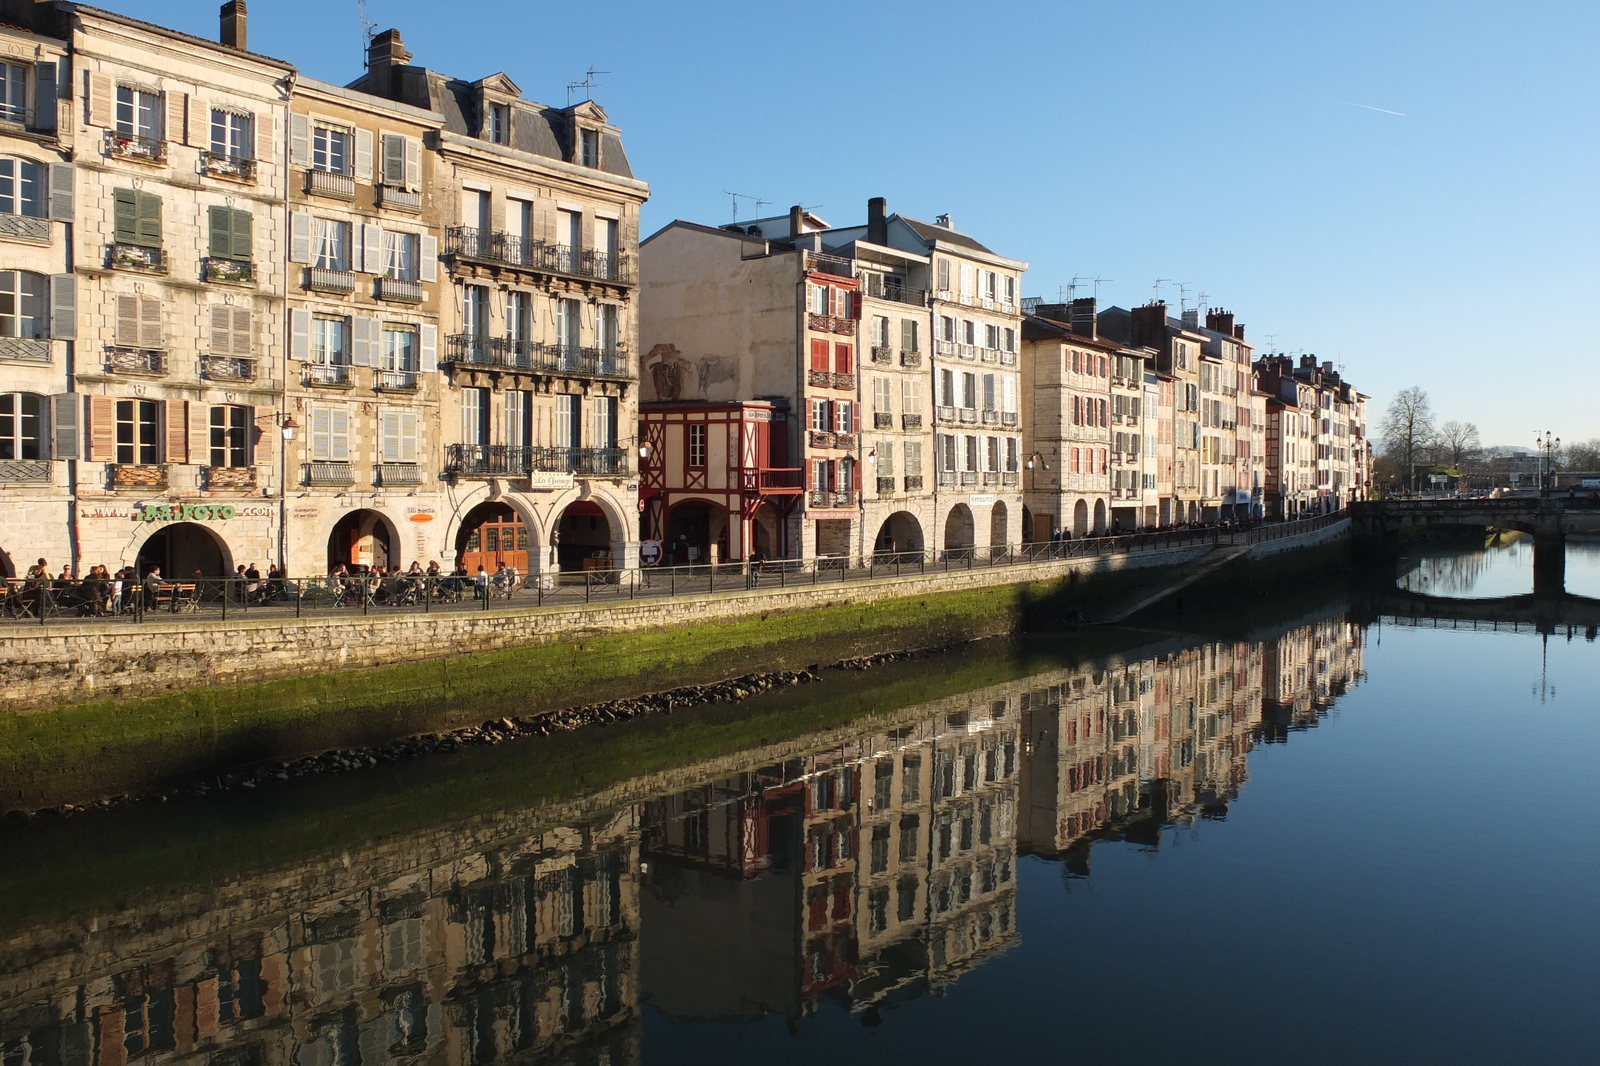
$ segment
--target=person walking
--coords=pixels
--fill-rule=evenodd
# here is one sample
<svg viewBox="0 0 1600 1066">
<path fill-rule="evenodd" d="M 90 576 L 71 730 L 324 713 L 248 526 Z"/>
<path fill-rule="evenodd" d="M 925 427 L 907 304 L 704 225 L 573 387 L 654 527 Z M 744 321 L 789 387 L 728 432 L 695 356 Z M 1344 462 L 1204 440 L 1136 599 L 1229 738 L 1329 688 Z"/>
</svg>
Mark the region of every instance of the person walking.
<svg viewBox="0 0 1600 1066">
<path fill-rule="evenodd" d="M 475 598 L 481 600 L 487 600 L 489 584 L 489 576 L 483 565 L 479 564 L 474 580 L 474 590 Z"/>
</svg>

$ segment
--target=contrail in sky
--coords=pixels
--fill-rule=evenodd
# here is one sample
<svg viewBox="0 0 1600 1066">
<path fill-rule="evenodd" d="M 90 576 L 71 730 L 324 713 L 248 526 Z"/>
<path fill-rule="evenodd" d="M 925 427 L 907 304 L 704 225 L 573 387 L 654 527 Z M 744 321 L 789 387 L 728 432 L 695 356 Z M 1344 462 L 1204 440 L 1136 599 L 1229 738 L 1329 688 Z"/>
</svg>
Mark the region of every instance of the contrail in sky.
<svg viewBox="0 0 1600 1066">
<path fill-rule="evenodd" d="M 1401 117 L 1406 117 L 1404 113 L 1383 108 L 1348 101 L 1344 101 L 1347 105 L 1370 110 Z"/>
</svg>

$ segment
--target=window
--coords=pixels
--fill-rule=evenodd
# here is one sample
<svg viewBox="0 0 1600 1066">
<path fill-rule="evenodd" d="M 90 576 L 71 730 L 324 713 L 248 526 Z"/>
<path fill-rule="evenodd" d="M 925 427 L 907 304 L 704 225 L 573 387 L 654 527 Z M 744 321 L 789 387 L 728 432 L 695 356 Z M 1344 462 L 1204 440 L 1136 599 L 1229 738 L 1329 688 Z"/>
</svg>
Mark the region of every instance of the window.
<svg viewBox="0 0 1600 1066">
<path fill-rule="evenodd" d="M 945 341 L 954 342 L 956 338 L 956 322 L 954 318 L 947 316 L 940 316 L 940 339 Z"/>
<path fill-rule="evenodd" d="M 525 390 L 508 390 L 504 395 L 504 432 L 505 443 L 513 447 L 529 447 L 532 443 L 532 393 Z"/>
<path fill-rule="evenodd" d="M 834 482 L 833 475 L 833 464 L 826 460 L 812 460 L 812 477 L 811 488 L 816 491 L 832 491 Z"/>
<path fill-rule="evenodd" d="M 589 167 L 598 167 L 600 154 L 599 147 L 599 134 L 597 130 L 585 129 L 580 131 L 580 164 Z"/>
<path fill-rule="evenodd" d="M 0 158 L 0 213 L 38 217 L 45 217 L 45 169 L 41 164 L 28 160 L 16 158 Z"/>
<path fill-rule="evenodd" d="M 964 321 L 962 324 L 963 329 L 962 342 L 967 345 L 972 346 L 976 346 L 977 342 L 977 323 L 973 321 Z"/>
<path fill-rule="evenodd" d="M 208 209 L 209 227 L 208 255 L 213 258 L 247 262 L 252 258 L 252 217 L 250 212 L 238 210 L 223 206 L 213 206 Z"/>
<path fill-rule="evenodd" d="M 478 285 L 466 285 L 463 289 L 462 311 L 463 315 L 463 332 L 469 336 L 476 338 L 487 338 L 489 334 L 489 318 L 488 291 L 486 287 Z"/>
<path fill-rule="evenodd" d="M 913 319 L 901 319 L 901 346 L 902 350 L 910 352 L 918 351 L 918 322 Z"/>
<path fill-rule="evenodd" d="M 379 359 L 379 368 L 387 371 L 404 372 L 414 372 L 418 370 L 418 334 L 416 328 L 412 326 L 387 323 L 383 326 L 382 343 Z"/>
<path fill-rule="evenodd" d="M 346 317 L 316 316 L 312 319 L 310 362 L 317 365 L 340 366 L 350 366 L 349 326 Z"/>
<path fill-rule="evenodd" d="M 977 375 L 972 372 L 963 372 L 962 377 L 962 400 L 961 407 L 973 410 L 977 405 Z"/>
<path fill-rule="evenodd" d="M 558 210 L 556 235 L 559 248 L 578 249 L 583 246 L 582 235 L 582 216 L 580 212 L 567 210 Z"/>
<path fill-rule="evenodd" d="M 820 432 L 827 432 L 831 430 L 831 421 L 828 401 L 814 398 L 810 401 L 811 413 L 811 429 Z"/>
<path fill-rule="evenodd" d="M 116 463 L 126 465 L 153 465 L 159 462 L 158 438 L 160 423 L 159 403 L 152 400 L 119 400 L 116 404 Z"/>
<path fill-rule="evenodd" d="M 381 438 L 380 451 L 381 461 L 387 463 L 416 463 L 418 454 L 417 439 L 418 416 L 415 411 L 400 409 L 385 409 L 381 416 Z"/>
<path fill-rule="evenodd" d="M 827 315 L 829 310 L 828 287 L 819 285 L 808 285 L 809 309 L 811 314 Z"/>
<path fill-rule="evenodd" d="M 48 430 L 47 398 L 31 393 L 0 393 L 0 460 L 41 460 L 48 457 L 46 438 Z"/>
<path fill-rule="evenodd" d="M 880 348 L 886 348 L 890 346 L 890 329 L 889 318 L 882 316 L 874 316 L 871 325 L 872 346 Z"/>
<path fill-rule="evenodd" d="M 0 63 L 0 119 L 15 123 L 28 123 L 27 99 L 27 78 L 28 68 L 16 64 Z"/>
<path fill-rule="evenodd" d="M 877 374 L 873 378 L 873 412 L 888 413 L 892 412 L 892 383 L 889 377 Z"/>
<path fill-rule="evenodd" d="M 984 374 L 982 379 L 983 393 L 983 410 L 993 412 L 996 408 L 996 382 L 994 374 Z"/>
<path fill-rule="evenodd" d="M 997 471 L 1000 467 L 1000 451 L 999 444 L 1000 438 L 989 436 L 986 440 L 986 464 L 983 468 L 988 471 Z"/>
<path fill-rule="evenodd" d="M 922 412 L 920 382 L 918 378 L 908 376 L 901 379 L 901 396 L 902 410 L 904 414 L 921 416 Z"/>
<path fill-rule="evenodd" d="M 209 463 L 210 467 L 223 467 L 234 468 L 248 466 L 250 408 L 240 405 L 217 405 L 210 409 Z"/>
<path fill-rule="evenodd" d="M 523 291 L 512 291 L 507 294 L 506 303 L 506 333 L 508 340 L 518 344 L 530 344 L 533 338 L 533 318 L 531 294 Z"/>
<path fill-rule="evenodd" d="M 312 169 L 341 174 L 351 174 L 351 134 L 349 130 L 316 124 L 312 132 Z"/>
<path fill-rule="evenodd" d="M 1007 327 L 1003 332 L 1004 336 L 1003 341 L 1003 350 L 1013 353 L 1017 352 L 1016 341 L 1016 329 Z"/>
<path fill-rule="evenodd" d="M 350 270 L 351 232 L 349 222 L 318 218 L 314 220 L 314 251 L 313 266 L 327 270 L 346 271 Z"/>
<path fill-rule="evenodd" d="M 597 235 L 597 250 L 614 259 L 619 254 L 619 224 L 616 219 L 606 218 L 600 218 L 596 220 Z"/>
<path fill-rule="evenodd" d="M 1003 288 L 1002 297 L 1004 302 L 1010 304 L 1016 302 L 1016 296 L 1017 278 L 1010 276 L 1003 277 Z"/>
<path fill-rule="evenodd" d="M 1001 410 L 1006 413 L 1015 413 L 1017 409 L 1017 382 L 1015 378 L 1009 376 L 1002 379 L 1003 389 Z"/>
<path fill-rule="evenodd" d="M 852 372 L 853 366 L 853 358 L 852 345 L 840 343 L 834 345 L 834 372 L 840 374 L 848 374 Z"/>
<path fill-rule="evenodd" d="M 556 397 L 556 445 L 564 447 L 581 447 L 581 396 L 577 394 L 561 394 Z"/>
<path fill-rule="evenodd" d="M 418 276 L 420 236 L 416 234 L 384 230 L 383 235 L 383 257 L 382 270 L 384 276 L 395 280 L 416 281 Z"/>
<path fill-rule="evenodd" d="M 950 407 L 956 406 L 956 399 L 954 383 L 954 374 L 952 370 L 942 368 L 940 372 L 939 385 L 939 406 Z"/>
<path fill-rule="evenodd" d="M 903 459 L 904 463 L 904 474 L 908 477 L 920 477 L 922 473 L 922 444 L 919 440 L 904 443 Z"/>
<path fill-rule="evenodd" d="M 957 467 L 956 438 L 952 435 L 940 435 L 939 440 L 940 450 L 939 454 L 940 466 L 941 470 L 954 471 Z"/>
<path fill-rule="evenodd" d="M 825 340 L 813 339 L 810 344 L 810 370 L 826 373 L 829 369 L 829 343 Z"/>
<path fill-rule="evenodd" d="M 510 115 L 508 106 L 503 104 L 490 104 L 487 108 L 488 139 L 497 144 L 509 144 Z"/>
<path fill-rule="evenodd" d="M 985 346 L 992 350 L 996 350 L 1000 348 L 1000 338 L 1001 334 L 999 326 L 992 324 L 985 325 Z"/>
<path fill-rule="evenodd" d="M 1015 438 L 1006 438 L 1006 471 L 1017 472 L 1019 468 L 1019 450 L 1020 442 Z"/>
<path fill-rule="evenodd" d="M 250 160 L 254 153 L 254 144 L 251 130 L 252 120 L 248 114 L 227 110 L 213 108 L 211 112 L 210 148 L 211 154 L 237 160 Z"/>
<path fill-rule="evenodd" d="M 128 86 L 118 86 L 116 93 L 115 130 L 119 133 L 154 140 L 161 139 L 161 96 L 157 93 Z"/>
<path fill-rule="evenodd" d="M 467 387 L 462 390 L 462 442 L 467 445 L 480 447 L 489 445 L 490 429 L 490 413 L 489 408 L 490 392 L 487 388 L 475 387 Z"/>
<path fill-rule="evenodd" d="M 611 304 L 598 304 L 596 308 L 597 345 L 603 352 L 616 353 L 620 345 L 620 331 L 619 308 Z"/>
<path fill-rule="evenodd" d="M 138 190 L 128 189 L 113 189 L 114 224 L 114 240 L 118 243 L 150 248 L 160 248 L 162 243 L 162 202 L 159 196 Z"/>
<path fill-rule="evenodd" d="M 28 271 L 0 270 L 0 337 L 35 339 L 47 337 L 49 320 L 46 308 L 46 290 L 47 280 L 44 275 Z"/>
<path fill-rule="evenodd" d="M 948 259 L 940 258 L 937 262 L 937 288 L 941 291 L 947 293 L 951 287 L 950 280 L 950 263 Z"/>
<path fill-rule="evenodd" d="M 617 444 L 617 428 L 618 406 L 617 396 L 595 396 L 594 401 L 593 414 L 594 418 L 593 429 L 593 438 L 595 446 L 603 448 L 615 448 Z"/>
<path fill-rule="evenodd" d="M 343 407 L 317 407 L 312 409 L 311 424 L 311 460 L 316 461 L 349 462 L 349 410 Z"/>
<path fill-rule="evenodd" d="M 689 443 L 688 447 L 689 465 L 693 467 L 705 467 L 707 459 L 707 426 L 701 422 L 689 425 Z"/>
<path fill-rule="evenodd" d="M 834 411 L 834 429 L 840 433 L 848 433 L 853 432 L 853 404 L 846 401 L 836 401 L 832 403 Z"/>
<path fill-rule="evenodd" d="M 979 455 L 978 436 L 968 435 L 963 438 L 964 445 L 963 470 L 970 472 L 976 472 L 978 468 Z"/>
</svg>

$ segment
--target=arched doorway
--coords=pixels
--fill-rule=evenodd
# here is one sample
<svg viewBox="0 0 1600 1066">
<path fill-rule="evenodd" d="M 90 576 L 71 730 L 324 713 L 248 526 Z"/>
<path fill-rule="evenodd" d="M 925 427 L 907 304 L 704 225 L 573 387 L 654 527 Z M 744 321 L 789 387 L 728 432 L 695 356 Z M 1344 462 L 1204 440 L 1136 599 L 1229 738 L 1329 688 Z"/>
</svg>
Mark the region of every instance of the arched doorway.
<svg viewBox="0 0 1600 1066">
<path fill-rule="evenodd" d="M 579 500 L 570 504 L 562 511 L 557 524 L 557 560 L 559 571 L 566 572 L 613 568 L 612 553 L 612 535 L 610 521 L 599 504 L 591 500 Z"/>
<path fill-rule="evenodd" d="M 747 546 L 747 556 L 750 549 L 760 553 L 762 558 L 771 560 L 784 557 L 786 548 L 783 536 L 783 516 L 777 507 L 770 501 L 763 501 L 751 517 L 750 532 L 751 544 Z"/>
<path fill-rule="evenodd" d="M 989 543 L 992 548 L 1005 548 L 1008 543 L 1008 507 L 1003 501 L 996 501 L 991 510 Z"/>
<path fill-rule="evenodd" d="M 1104 500 L 1096 500 L 1094 508 L 1094 531 L 1098 534 L 1103 534 L 1107 531 L 1106 517 L 1107 513 L 1106 508 L 1106 504 Z"/>
<path fill-rule="evenodd" d="M 343 565 L 349 568 L 373 568 L 381 566 L 388 570 L 400 565 L 394 551 L 399 539 L 388 520 L 379 512 L 368 509 L 357 509 L 346 515 L 336 523 L 329 535 L 327 550 L 328 570 Z"/>
<path fill-rule="evenodd" d="M 145 576 L 153 568 L 159 566 L 164 577 L 170 580 L 181 580 L 193 577 L 220 577 L 230 575 L 233 565 L 231 555 L 226 545 L 213 531 L 197 523 L 181 522 L 164 526 L 156 530 L 140 547 L 135 564 L 139 576 Z"/>
<path fill-rule="evenodd" d="M 1074 505 L 1072 530 L 1074 537 L 1081 538 L 1089 532 L 1089 515 L 1087 502 L 1080 498 Z"/>
<path fill-rule="evenodd" d="M 900 511 L 892 514 L 882 523 L 874 541 L 874 552 L 881 554 L 919 553 L 924 550 L 922 533 L 918 519 L 908 512 Z"/>
<path fill-rule="evenodd" d="M 966 504 L 957 504 L 950 511 L 945 522 L 944 537 L 945 551 L 963 550 L 972 548 L 975 542 L 975 527 L 972 513 Z"/>
<path fill-rule="evenodd" d="M 456 563 L 470 575 L 475 575 L 480 565 L 489 575 L 497 572 L 503 565 L 513 567 L 522 575 L 530 572 L 530 533 L 520 514 L 508 505 L 500 502 L 485 502 L 473 508 L 465 517 L 456 538 Z"/>
<path fill-rule="evenodd" d="M 716 547 L 716 561 L 726 561 L 729 557 L 730 537 L 728 512 L 722 507 L 704 500 L 688 500 L 674 506 L 668 515 L 666 543 L 662 546 L 665 553 L 665 565 L 677 566 L 709 563 L 712 559 L 712 546 Z"/>
</svg>

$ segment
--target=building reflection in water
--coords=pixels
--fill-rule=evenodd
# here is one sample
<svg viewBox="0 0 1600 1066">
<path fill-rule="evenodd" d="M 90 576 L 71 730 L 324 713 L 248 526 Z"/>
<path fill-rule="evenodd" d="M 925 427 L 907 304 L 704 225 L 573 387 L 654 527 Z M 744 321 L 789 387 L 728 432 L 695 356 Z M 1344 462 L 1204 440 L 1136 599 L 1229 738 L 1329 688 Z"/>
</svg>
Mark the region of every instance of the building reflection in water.
<svg viewBox="0 0 1600 1066">
<path fill-rule="evenodd" d="M 1016 942 L 1016 864 L 1018 852 L 1063 861 L 1066 873 L 1087 876 L 1092 843 L 1116 839 L 1156 847 L 1165 828 L 1225 813 L 1244 781 L 1247 752 L 1312 726 L 1361 675 L 1363 631 L 1338 619 L 1303 626 L 1262 644 L 1210 643 L 1153 656 L 1058 670 L 914 708 L 790 744 L 780 762 L 734 773 L 708 766 L 704 783 L 569 826 L 549 828 L 538 811 L 519 812 L 494 841 L 457 825 L 201 892 L 123 902 L 0 942 L 0 1066 L 380 1066 L 458 1066 L 519 1060 L 620 1066 L 642 1060 L 641 1001 L 671 1020 L 748 1019 L 776 1013 L 796 1023 L 827 999 L 871 1019 L 888 1006 L 945 986 Z"/>
</svg>

